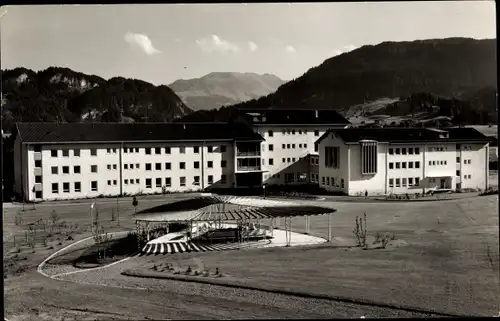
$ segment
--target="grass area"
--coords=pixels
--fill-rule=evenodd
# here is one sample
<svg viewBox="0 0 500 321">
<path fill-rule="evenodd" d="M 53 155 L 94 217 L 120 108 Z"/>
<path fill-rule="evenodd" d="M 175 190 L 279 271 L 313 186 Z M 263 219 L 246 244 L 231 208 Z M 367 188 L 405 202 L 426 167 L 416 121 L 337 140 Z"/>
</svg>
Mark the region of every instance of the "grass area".
<svg viewBox="0 0 500 321">
<path fill-rule="evenodd" d="M 334 215 L 333 224 L 334 243 L 324 246 L 198 253 L 187 253 L 141 258 L 141 265 L 143 272 L 151 269 L 153 265 L 167 262 L 182 270 L 190 266 L 194 269 L 218 268 L 225 277 L 220 279 L 229 282 L 238 282 L 259 287 L 271 287 L 319 294 L 362 299 L 387 303 L 431 309 L 441 312 L 476 315 L 493 315 L 498 313 L 500 298 L 498 274 L 499 258 L 498 247 L 498 199 L 495 195 L 471 199 L 435 202 L 427 202 L 407 204 L 403 207 L 392 204 L 330 204 L 340 210 Z M 387 248 L 366 250 L 355 247 L 356 242 L 352 234 L 355 216 L 367 212 L 368 243 L 373 244 L 375 233 L 395 235 L 395 239 L 389 241 Z M 327 235 L 327 217 L 316 217 L 311 219 L 311 233 L 321 236 Z M 293 230 L 300 231 L 304 229 L 304 220 L 296 217 L 292 224 Z"/>
</svg>

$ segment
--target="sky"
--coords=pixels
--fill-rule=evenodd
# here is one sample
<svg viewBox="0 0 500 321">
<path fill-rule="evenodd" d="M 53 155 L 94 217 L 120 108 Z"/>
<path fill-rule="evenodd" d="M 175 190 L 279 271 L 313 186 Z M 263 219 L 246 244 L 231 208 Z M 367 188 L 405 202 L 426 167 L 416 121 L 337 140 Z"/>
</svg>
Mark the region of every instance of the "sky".
<svg viewBox="0 0 500 321">
<path fill-rule="evenodd" d="M 311 68 L 320 64 L 326 59 L 365 45 L 373 45 L 386 41 L 403 41 L 455 37 L 467 37 L 479 39 L 496 38 L 495 2 L 491 1 L 421 2 L 326 3 L 194 4 L 157 4 L 37 6 L 9 6 L 0 8 L 1 46 L 1 69 L 10 69 L 20 67 L 41 70 L 51 66 L 60 66 L 109 79 L 116 76 L 141 79 L 157 85 L 170 83 L 178 79 L 198 78 L 211 72 L 249 72 L 274 74 L 285 80 L 297 78 Z"/>
</svg>

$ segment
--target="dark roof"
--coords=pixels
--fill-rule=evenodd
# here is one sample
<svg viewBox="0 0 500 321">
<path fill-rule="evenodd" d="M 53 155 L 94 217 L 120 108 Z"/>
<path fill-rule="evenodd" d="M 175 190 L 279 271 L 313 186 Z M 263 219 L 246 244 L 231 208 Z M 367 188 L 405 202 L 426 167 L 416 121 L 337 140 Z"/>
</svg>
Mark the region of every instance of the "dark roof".
<svg viewBox="0 0 500 321">
<path fill-rule="evenodd" d="M 364 140 L 373 140 L 381 142 L 401 143 L 422 142 L 449 142 L 472 141 L 489 142 L 489 138 L 473 128 L 448 128 L 444 130 L 427 128 L 348 128 L 344 129 L 330 129 L 315 142 L 320 143 L 329 133 L 333 133 L 346 143 L 355 143 Z"/>
<path fill-rule="evenodd" d="M 216 140 L 254 140 L 263 141 L 262 137 L 247 126 L 228 123 L 60 123 L 17 123 L 16 127 L 23 143 L 42 143 L 83 142 L 116 142 L 139 141 L 193 141 Z"/>
<path fill-rule="evenodd" d="M 244 109 L 240 109 L 238 114 L 244 118 L 249 123 L 253 125 L 281 125 L 285 124 L 290 125 L 329 124 L 340 124 L 345 125 L 350 124 L 350 122 L 334 110 L 294 109 Z"/>
</svg>

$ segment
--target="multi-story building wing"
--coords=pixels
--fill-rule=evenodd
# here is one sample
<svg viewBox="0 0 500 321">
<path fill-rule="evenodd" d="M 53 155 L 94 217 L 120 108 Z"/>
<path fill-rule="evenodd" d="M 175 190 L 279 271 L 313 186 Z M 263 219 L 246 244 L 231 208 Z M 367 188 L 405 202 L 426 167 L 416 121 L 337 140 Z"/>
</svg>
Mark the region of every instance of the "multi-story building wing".
<svg viewBox="0 0 500 321">
<path fill-rule="evenodd" d="M 318 149 L 315 141 L 329 129 L 334 128 L 343 128 L 351 123 L 333 110 L 275 109 L 255 110 L 241 109 L 235 121 L 244 123 L 254 128 L 254 131 L 264 137 L 265 141 L 262 142 L 259 150 L 253 151 L 254 155 L 259 155 L 263 172 L 263 181 L 267 184 L 285 184 L 318 183 Z"/>
<path fill-rule="evenodd" d="M 431 190 L 449 190 L 469 188 L 487 189 L 488 185 L 489 138 L 472 128 L 452 128 L 445 130 L 418 128 L 377 128 L 369 129 L 349 128 L 338 130 L 328 130 L 317 142 L 319 146 L 319 166 L 320 186 L 331 192 L 340 192 L 350 195 L 365 194 L 384 194 L 425 193 Z"/>
<path fill-rule="evenodd" d="M 247 157 L 237 151 L 245 150 L 258 150 L 262 137 L 250 128 L 241 124 L 223 123 L 138 123 L 134 124 L 106 123 L 57 124 L 53 123 L 18 123 L 14 147 L 15 173 L 15 190 L 27 200 L 46 200 L 94 197 L 101 195 L 109 196 L 167 191 L 186 191 L 222 187 L 260 186 L 262 182 L 262 173 L 260 167 L 260 155 L 255 162 L 245 163 Z"/>
</svg>

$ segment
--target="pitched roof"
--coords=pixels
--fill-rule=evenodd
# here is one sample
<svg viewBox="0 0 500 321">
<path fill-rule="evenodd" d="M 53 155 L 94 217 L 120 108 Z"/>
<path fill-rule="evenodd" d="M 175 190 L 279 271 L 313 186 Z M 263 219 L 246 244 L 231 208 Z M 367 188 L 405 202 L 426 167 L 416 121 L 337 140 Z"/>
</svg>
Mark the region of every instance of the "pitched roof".
<svg viewBox="0 0 500 321">
<path fill-rule="evenodd" d="M 334 124 L 350 124 L 350 122 L 334 110 L 325 109 L 321 110 L 307 109 L 247 109 L 241 108 L 238 113 L 245 118 L 252 125 L 285 125 Z"/>
<path fill-rule="evenodd" d="M 473 128 L 450 128 L 437 130 L 428 128 L 347 128 L 345 129 L 330 129 L 315 142 L 319 144 L 329 133 L 333 133 L 346 143 L 356 143 L 362 140 L 374 140 L 380 142 L 403 143 L 430 142 L 449 142 L 472 141 L 489 142 L 489 138 Z"/>
<path fill-rule="evenodd" d="M 195 141 L 218 140 L 236 140 L 241 141 L 256 140 L 260 141 L 264 140 L 261 136 L 253 131 L 250 127 L 228 123 L 107 123 L 18 123 L 16 126 L 22 142 L 27 143 L 53 143 L 76 142 L 115 142 L 138 141 Z"/>
</svg>

